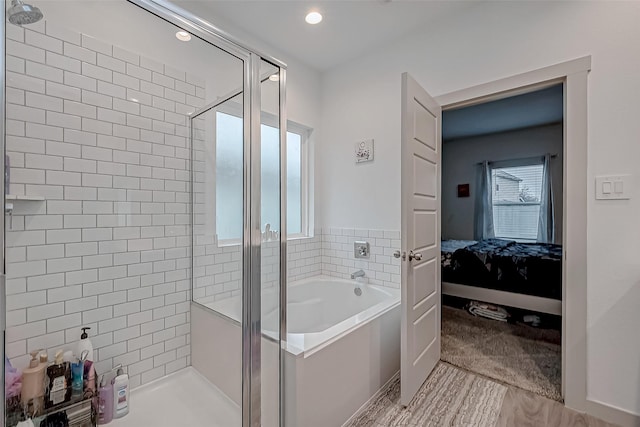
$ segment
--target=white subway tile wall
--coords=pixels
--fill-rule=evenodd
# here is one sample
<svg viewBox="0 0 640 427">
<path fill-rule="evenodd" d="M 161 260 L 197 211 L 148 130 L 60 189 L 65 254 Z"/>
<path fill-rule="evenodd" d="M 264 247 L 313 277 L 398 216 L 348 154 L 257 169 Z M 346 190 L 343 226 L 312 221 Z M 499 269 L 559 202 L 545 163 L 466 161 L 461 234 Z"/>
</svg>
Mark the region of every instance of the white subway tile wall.
<svg viewBox="0 0 640 427">
<path fill-rule="evenodd" d="M 294 281 L 322 274 L 322 237 L 320 229 L 315 229 L 315 236 L 310 238 L 295 239 L 287 241 L 287 251 L 288 255 L 287 259 L 288 277 L 288 281 Z"/>
<path fill-rule="evenodd" d="M 392 231 L 338 228 L 315 229 L 314 237 L 288 240 L 287 245 L 287 258 L 288 282 L 299 280 L 319 275 L 324 275 L 348 279 L 351 273 L 359 269 L 363 269 L 370 283 L 395 288 L 400 288 L 400 260 L 393 257 L 393 252 L 400 249 L 400 231 Z M 237 245 L 219 247 L 215 236 L 208 238 L 200 236 L 196 233 L 196 243 L 194 247 L 195 268 L 194 301 L 205 304 L 239 294 L 241 287 L 241 247 Z M 276 242 L 264 242 L 262 250 L 263 257 L 262 261 L 263 289 L 276 285 L 278 276 L 278 255 Z M 371 253 L 369 259 L 356 259 L 354 255 L 354 244 L 356 240 L 369 241 Z M 201 230 L 205 228 L 206 219 L 211 217 L 204 215 L 200 217 L 196 216 L 196 225 L 200 221 Z"/>
<path fill-rule="evenodd" d="M 205 83 L 200 79 L 106 42 L 46 23 L 25 29 L 10 25 L 7 32 L 7 151 L 11 164 L 11 194 L 43 196 L 46 201 L 14 201 L 13 221 L 7 221 L 7 355 L 16 366 L 26 367 L 28 351 L 45 347 L 51 356 L 58 348 L 75 348 L 82 326 L 90 326 L 97 372 L 103 372 L 120 363 L 127 366 L 133 387 L 190 365 L 190 216 L 188 123 L 186 114 L 204 104 Z"/>
<path fill-rule="evenodd" d="M 400 270 L 400 259 L 394 257 L 393 252 L 400 249 L 401 244 L 399 231 L 387 230 L 374 230 L 343 228 L 322 228 L 322 274 L 335 277 L 350 278 L 350 274 L 359 269 L 363 269 L 370 283 L 399 289 L 401 283 Z M 354 255 L 354 241 L 365 241 L 370 243 L 370 255 L 368 259 L 356 259 Z"/>
<path fill-rule="evenodd" d="M 208 239 L 195 233 L 194 254 L 194 282 L 193 297 L 195 301 L 201 304 L 206 304 L 240 294 L 242 283 L 242 248 L 238 245 L 218 246 L 215 237 Z M 321 262 L 322 258 L 322 237 L 318 234 L 313 237 L 288 240 L 287 245 L 287 259 L 288 281 L 294 281 L 322 274 Z M 278 285 L 279 281 L 279 242 L 263 242 L 261 270 L 263 289 Z M 199 219 L 196 215 L 196 224 Z"/>
</svg>

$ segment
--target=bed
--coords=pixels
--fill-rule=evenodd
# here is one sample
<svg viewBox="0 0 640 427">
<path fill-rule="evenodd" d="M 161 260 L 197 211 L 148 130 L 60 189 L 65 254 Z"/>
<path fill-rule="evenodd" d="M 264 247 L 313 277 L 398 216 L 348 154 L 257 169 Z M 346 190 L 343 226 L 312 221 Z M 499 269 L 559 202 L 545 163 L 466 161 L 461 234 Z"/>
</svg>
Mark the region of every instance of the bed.
<svg viewBox="0 0 640 427">
<path fill-rule="evenodd" d="M 510 240 L 498 239 L 488 239 L 480 241 L 452 240 L 443 240 L 441 244 L 442 286 L 442 294 L 472 299 L 547 313 L 561 315 L 562 309 L 562 246 L 553 244 L 531 243 L 522 243 Z"/>
</svg>

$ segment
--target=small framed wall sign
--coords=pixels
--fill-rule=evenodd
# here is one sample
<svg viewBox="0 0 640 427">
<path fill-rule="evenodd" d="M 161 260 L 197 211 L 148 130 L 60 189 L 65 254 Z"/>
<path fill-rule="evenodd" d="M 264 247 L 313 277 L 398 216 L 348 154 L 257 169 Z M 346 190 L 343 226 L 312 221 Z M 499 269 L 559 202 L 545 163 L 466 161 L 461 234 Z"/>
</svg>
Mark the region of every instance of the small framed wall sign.
<svg viewBox="0 0 640 427">
<path fill-rule="evenodd" d="M 365 140 L 361 141 L 355 143 L 355 159 L 356 163 L 360 163 L 365 162 L 372 161 L 374 157 L 374 139 Z"/>
<path fill-rule="evenodd" d="M 458 197 L 469 197 L 470 195 L 470 185 L 468 184 L 461 184 L 457 186 L 457 191 Z"/>
</svg>

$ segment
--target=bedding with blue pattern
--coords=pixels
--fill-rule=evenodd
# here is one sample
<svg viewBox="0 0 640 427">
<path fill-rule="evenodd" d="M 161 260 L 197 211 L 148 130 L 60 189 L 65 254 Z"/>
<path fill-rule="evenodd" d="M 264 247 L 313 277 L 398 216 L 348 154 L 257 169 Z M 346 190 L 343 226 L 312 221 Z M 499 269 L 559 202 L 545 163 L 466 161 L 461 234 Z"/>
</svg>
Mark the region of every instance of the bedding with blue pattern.
<svg viewBox="0 0 640 427">
<path fill-rule="evenodd" d="M 561 300 L 562 294 L 562 246 L 554 244 L 530 243 L 522 243 L 510 240 L 498 239 L 486 239 L 481 241 L 443 240 L 441 247 L 442 281 L 543 297 Z"/>
</svg>

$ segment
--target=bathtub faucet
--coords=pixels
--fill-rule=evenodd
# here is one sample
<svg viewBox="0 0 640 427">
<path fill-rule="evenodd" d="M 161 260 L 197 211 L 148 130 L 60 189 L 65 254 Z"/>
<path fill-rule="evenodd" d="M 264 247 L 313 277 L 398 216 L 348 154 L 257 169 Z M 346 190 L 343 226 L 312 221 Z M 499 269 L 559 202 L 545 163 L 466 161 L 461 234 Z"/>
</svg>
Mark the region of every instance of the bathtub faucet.
<svg viewBox="0 0 640 427">
<path fill-rule="evenodd" d="M 365 276 L 365 272 L 361 269 L 351 274 L 351 279 L 355 279 L 359 277 L 363 277 Z"/>
</svg>

